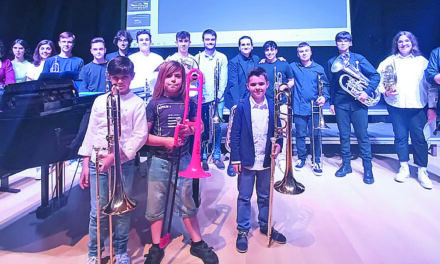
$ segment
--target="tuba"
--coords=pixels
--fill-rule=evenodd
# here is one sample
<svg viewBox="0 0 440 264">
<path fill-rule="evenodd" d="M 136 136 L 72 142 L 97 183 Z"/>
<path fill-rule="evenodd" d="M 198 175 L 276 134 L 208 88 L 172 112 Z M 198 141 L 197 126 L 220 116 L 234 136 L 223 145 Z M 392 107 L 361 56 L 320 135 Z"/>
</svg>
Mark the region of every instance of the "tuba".
<svg viewBox="0 0 440 264">
<path fill-rule="evenodd" d="M 361 93 L 366 89 L 370 81 L 369 79 L 362 74 L 358 68 L 358 65 L 354 66 L 349 63 L 350 53 L 343 53 L 336 58 L 331 67 L 331 71 L 334 73 L 341 71 L 346 72 L 340 76 L 339 83 L 340 87 L 349 94 L 356 99 L 358 98 Z M 374 92 L 373 96 L 369 96 L 365 101 L 359 101 L 368 107 L 376 105 L 380 99 L 380 94 L 377 88 Z"/>
</svg>

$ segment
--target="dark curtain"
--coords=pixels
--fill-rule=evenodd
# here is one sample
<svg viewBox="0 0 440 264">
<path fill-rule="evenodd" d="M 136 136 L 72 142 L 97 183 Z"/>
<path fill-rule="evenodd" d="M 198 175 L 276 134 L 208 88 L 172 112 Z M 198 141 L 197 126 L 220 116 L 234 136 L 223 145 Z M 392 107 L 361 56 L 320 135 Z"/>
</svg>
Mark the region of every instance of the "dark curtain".
<svg viewBox="0 0 440 264">
<path fill-rule="evenodd" d="M 15 38 L 22 38 L 27 40 L 32 50 L 41 39 L 48 38 L 56 41 L 60 32 L 67 31 L 73 32 L 77 36 L 74 54 L 83 58 L 86 63 L 92 59 L 89 50 L 89 41 L 94 37 L 99 36 L 104 37 L 107 42 L 108 52 L 114 51 L 116 47 L 111 43 L 115 32 L 121 28 L 121 0 L 1 0 L 0 9 L 0 39 L 4 40 L 7 47 Z M 400 30 L 407 30 L 413 32 L 418 38 L 420 49 L 427 58 L 432 49 L 440 45 L 440 0 L 350 0 L 352 33 L 354 38 L 352 50 L 360 53 L 367 57 L 375 67 L 390 53 L 392 37 Z M 321 64 L 325 64 L 328 58 L 336 54 L 336 47 L 313 47 L 314 59 Z M 291 47 L 281 47 L 278 53 L 289 61 L 296 60 L 296 50 Z M 238 52 L 236 47 L 218 49 L 231 58 Z M 176 49 L 155 49 L 154 51 L 164 56 L 174 53 Z M 264 56 L 262 49 L 257 47 L 255 52 L 260 56 Z M 191 48 L 190 52 L 195 53 L 201 48 Z M 309 19 L 313 19 L 312 13 Z"/>
</svg>

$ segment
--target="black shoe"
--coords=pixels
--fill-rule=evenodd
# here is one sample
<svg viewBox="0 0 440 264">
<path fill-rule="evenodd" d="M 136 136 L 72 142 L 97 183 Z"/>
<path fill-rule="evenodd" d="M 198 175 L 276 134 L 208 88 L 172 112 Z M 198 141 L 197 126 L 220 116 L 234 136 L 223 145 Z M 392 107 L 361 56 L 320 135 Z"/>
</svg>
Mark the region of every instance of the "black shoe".
<svg viewBox="0 0 440 264">
<path fill-rule="evenodd" d="M 363 182 L 367 184 L 372 184 L 374 183 L 374 179 L 373 174 L 371 169 L 364 169 L 364 173 Z"/>
<path fill-rule="evenodd" d="M 213 248 L 208 246 L 205 241 L 200 241 L 203 242 L 199 245 L 194 245 L 193 241 L 191 244 L 190 253 L 194 256 L 196 256 L 202 260 L 204 264 L 218 264 L 219 262 L 218 258 L 216 254 L 213 250 Z"/>
<path fill-rule="evenodd" d="M 225 166 L 222 160 L 220 159 L 216 159 L 215 158 L 214 163 L 218 169 L 224 170 L 225 168 Z"/>
<path fill-rule="evenodd" d="M 236 174 L 233 168 L 231 163 L 229 163 L 227 170 L 227 174 L 230 176 L 235 176 Z"/>
<path fill-rule="evenodd" d="M 152 246 L 149 250 L 149 253 L 143 256 L 147 258 L 146 259 L 144 263 L 145 264 L 159 264 L 163 258 L 164 256 L 164 249 L 160 249 L 162 248 Z"/>
<path fill-rule="evenodd" d="M 236 242 L 236 248 L 239 253 L 243 253 L 247 252 L 248 248 L 248 242 L 247 238 L 248 232 L 244 231 L 239 231 Z"/>
<path fill-rule="evenodd" d="M 286 242 L 286 237 L 273 228 L 272 229 L 271 235 L 272 241 L 273 241 L 280 244 L 285 244 Z M 260 232 L 263 234 L 267 236 L 267 229 L 264 229 L 260 228 Z"/>
<path fill-rule="evenodd" d="M 338 177 L 343 177 L 352 172 L 352 169 L 350 163 L 343 163 L 340 168 L 336 171 L 335 176 Z"/>
<path fill-rule="evenodd" d="M 209 171 L 209 166 L 207 162 L 207 160 L 202 160 L 202 167 L 204 171 Z"/>
</svg>

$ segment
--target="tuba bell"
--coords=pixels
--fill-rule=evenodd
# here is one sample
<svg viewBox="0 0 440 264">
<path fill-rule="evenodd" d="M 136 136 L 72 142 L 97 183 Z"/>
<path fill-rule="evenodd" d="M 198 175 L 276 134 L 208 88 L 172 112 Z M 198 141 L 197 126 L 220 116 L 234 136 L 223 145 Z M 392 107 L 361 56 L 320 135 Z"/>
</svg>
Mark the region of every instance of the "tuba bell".
<svg viewBox="0 0 440 264">
<path fill-rule="evenodd" d="M 370 81 L 369 79 L 362 74 L 358 68 L 358 65 L 354 66 L 349 62 L 350 58 L 350 53 L 343 53 L 336 58 L 331 67 L 331 71 L 334 73 L 341 71 L 346 72 L 340 76 L 339 83 L 340 87 L 349 94 L 356 99 L 358 98 L 361 93 L 366 89 Z M 380 92 L 376 89 L 373 95 L 368 97 L 365 101 L 358 101 L 360 102 L 368 107 L 376 105 L 380 99 Z"/>
</svg>

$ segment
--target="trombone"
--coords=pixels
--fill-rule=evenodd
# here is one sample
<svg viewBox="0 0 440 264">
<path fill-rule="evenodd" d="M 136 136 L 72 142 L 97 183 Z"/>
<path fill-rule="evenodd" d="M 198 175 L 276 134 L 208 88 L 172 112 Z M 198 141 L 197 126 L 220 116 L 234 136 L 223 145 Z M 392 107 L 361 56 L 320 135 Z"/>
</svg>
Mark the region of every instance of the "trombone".
<svg viewBox="0 0 440 264">
<path fill-rule="evenodd" d="M 305 189 L 304 185 L 296 181 L 293 175 L 292 158 L 291 126 L 293 117 L 292 110 L 292 104 L 291 89 L 289 88 L 282 91 L 280 89 L 281 83 L 280 74 L 277 73 L 275 68 L 275 79 L 277 81 L 274 85 L 274 135 L 271 139 L 272 145 L 272 154 L 275 152 L 274 144 L 278 138 L 286 138 L 286 166 L 283 179 L 274 183 L 275 166 L 276 160 L 272 155 L 271 161 L 270 191 L 269 196 L 268 229 L 267 235 L 269 247 L 271 245 L 273 228 L 272 223 L 272 214 L 273 192 L 272 188 L 281 193 L 290 195 L 301 194 Z M 287 107 L 287 112 L 283 113 L 280 108 L 285 104 Z"/>
<path fill-rule="evenodd" d="M 321 139 L 322 135 L 322 131 L 323 129 L 327 129 L 329 128 L 327 124 L 325 123 L 324 119 L 322 106 L 316 105 L 314 100 L 311 100 L 311 135 L 310 137 L 311 141 L 312 163 L 314 166 L 315 164 L 316 154 L 315 154 L 317 142 L 315 142 L 315 137 L 316 129 L 318 132 L 318 136 L 317 134 L 318 139 Z M 318 86 L 318 98 L 322 96 L 323 94 L 323 88 L 324 84 L 320 73 L 317 74 Z M 322 156 L 322 141 L 320 141 L 320 150 L 319 154 L 321 158 Z M 318 115 L 318 123 L 319 124 L 315 125 L 315 116 Z"/>
<path fill-rule="evenodd" d="M 137 205 L 137 201 L 129 197 L 124 190 L 122 180 L 122 170 L 120 154 L 120 144 L 119 142 L 121 134 L 121 117 L 120 100 L 119 87 L 115 84 L 110 87 L 106 102 L 107 104 L 107 136 L 108 148 L 101 148 L 93 145 L 93 150 L 95 151 L 96 159 L 95 164 L 96 168 L 96 199 L 97 243 L 97 253 L 98 263 L 101 264 L 101 236 L 100 223 L 101 213 L 109 216 L 109 228 L 110 250 L 110 263 L 113 263 L 113 237 L 112 216 L 126 213 L 134 209 Z M 109 154 L 114 152 L 114 166 L 110 167 L 108 173 L 109 199 L 108 203 L 101 207 L 100 205 L 99 174 L 98 169 L 101 161 L 100 151 L 107 151 Z"/>
<path fill-rule="evenodd" d="M 211 152 L 209 156 L 209 160 L 212 161 L 214 156 L 216 140 L 216 131 L 217 125 L 218 127 L 220 123 L 224 123 L 224 121 L 220 116 L 218 108 L 219 102 L 218 95 L 220 84 L 220 64 L 218 60 L 217 59 L 216 64 L 214 71 L 214 101 L 210 104 L 209 108 L 210 124 L 209 122 L 210 135 L 209 140 L 211 143 Z M 210 143 L 207 143 L 206 147 L 208 147 Z"/>
</svg>

